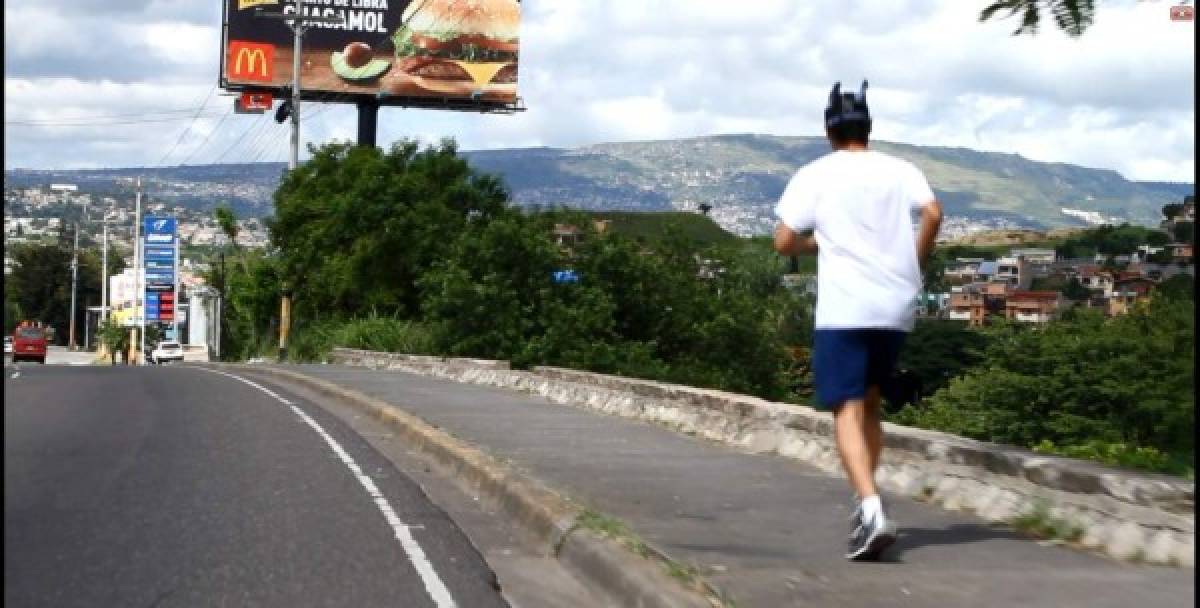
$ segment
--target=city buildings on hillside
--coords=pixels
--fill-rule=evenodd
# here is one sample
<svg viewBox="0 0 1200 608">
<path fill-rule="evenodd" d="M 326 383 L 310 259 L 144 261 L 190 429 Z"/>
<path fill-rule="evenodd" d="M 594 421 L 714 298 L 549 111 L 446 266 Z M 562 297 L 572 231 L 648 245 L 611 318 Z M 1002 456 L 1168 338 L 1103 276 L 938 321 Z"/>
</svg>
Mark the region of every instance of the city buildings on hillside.
<svg viewBox="0 0 1200 608">
<path fill-rule="evenodd" d="M 1193 250 L 1190 243 L 1174 243 L 1161 248 L 1143 246 L 1129 255 L 1080 259 L 1057 259 L 1050 249 L 1014 249 L 994 261 L 977 258 L 959 258 L 947 265 L 943 277 L 950 291 L 944 294 L 923 293 L 920 302 L 923 316 L 961 321 L 972 327 L 982 327 L 991 318 L 1001 318 L 1024 323 L 1044 324 L 1056 320 L 1070 305 L 1100 309 L 1108 316 L 1127 314 L 1137 303 L 1147 301 L 1157 283 L 1179 274 L 1194 275 Z M 1092 295 L 1078 302 L 1069 301 L 1060 291 L 1031 289 L 1037 279 L 1049 279 L 1059 284 L 1075 280 Z M 1173 261 L 1165 265 L 1143 261 L 1159 249 L 1170 251 Z"/>
</svg>

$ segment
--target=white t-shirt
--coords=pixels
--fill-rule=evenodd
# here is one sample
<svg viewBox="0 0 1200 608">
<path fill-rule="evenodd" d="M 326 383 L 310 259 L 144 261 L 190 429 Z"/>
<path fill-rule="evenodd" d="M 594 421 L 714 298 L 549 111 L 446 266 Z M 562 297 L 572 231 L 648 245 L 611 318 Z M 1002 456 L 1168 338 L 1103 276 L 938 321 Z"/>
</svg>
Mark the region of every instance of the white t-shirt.
<svg viewBox="0 0 1200 608">
<path fill-rule="evenodd" d="M 814 326 L 819 329 L 885 328 L 911 331 L 915 317 L 915 300 L 923 284 L 917 254 L 912 213 L 935 198 L 923 173 L 910 163 L 877 151 L 835 151 L 801 168 L 789 182 L 775 210 L 779 219 L 796 233 L 813 231 L 818 247 L 817 301 Z"/>
</svg>

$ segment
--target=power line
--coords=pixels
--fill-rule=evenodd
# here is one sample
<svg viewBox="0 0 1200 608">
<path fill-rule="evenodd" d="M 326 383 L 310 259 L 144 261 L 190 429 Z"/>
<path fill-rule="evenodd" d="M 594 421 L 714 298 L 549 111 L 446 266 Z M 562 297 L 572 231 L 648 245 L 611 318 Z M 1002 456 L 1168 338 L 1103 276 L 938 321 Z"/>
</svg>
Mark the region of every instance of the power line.
<svg viewBox="0 0 1200 608">
<path fill-rule="evenodd" d="M 99 122 L 95 121 L 75 122 L 25 121 L 17 120 L 4 122 L 4 126 L 49 127 L 92 127 L 137 124 L 162 123 L 189 120 L 189 116 L 170 116 L 164 117 L 148 118 Z M 206 117 L 217 117 L 221 114 L 214 113 L 206 115 L 196 115 L 195 118 Z"/>
<path fill-rule="evenodd" d="M 12 122 L 27 122 L 31 123 L 44 122 L 79 121 L 102 120 L 132 118 L 143 118 L 153 116 L 161 116 L 179 114 L 191 114 L 197 110 L 193 107 L 176 109 L 147 111 L 125 114 L 105 114 L 90 116 L 78 116 L 68 117 L 61 119 L 34 119 L 11 121 Z"/>
<path fill-rule="evenodd" d="M 193 149 L 183 161 L 178 164 L 184 165 L 196 155 L 211 140 L 212 136 L 220 130 L 220 128 L 227 118 L 234 113 L 232 106 L 221 118 L 217 124 L 209 133 L 201 143 L 200 145 Z"/>
<path fill-rule="evenodd" d="M 249 133 L 249 132 L 257 127 L 261 129 L 264 123 L 259 121 L 254 121 L 247 128 L 223 153 L 213 160 L 210 164 L 217 164 L 229 154 L 238 144 L 242 142 Z"/>
<path fill-rule="evenodd" d="M 203 110 L 212 94 L 218 88 L 215 82 L 212 87 L 204 97 L 200 105 L 188 126 L 180 135 L 176 142 L 159 161 L 156 165 L 161 166 L 174 151 L 190 131 L 201 112 Z"/>
</svg>

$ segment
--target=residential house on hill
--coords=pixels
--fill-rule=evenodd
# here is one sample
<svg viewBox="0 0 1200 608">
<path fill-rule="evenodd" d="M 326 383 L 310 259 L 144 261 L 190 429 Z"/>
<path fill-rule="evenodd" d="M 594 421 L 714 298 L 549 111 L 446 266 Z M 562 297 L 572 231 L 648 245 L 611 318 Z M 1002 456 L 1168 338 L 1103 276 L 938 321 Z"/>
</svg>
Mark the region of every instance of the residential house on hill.
<svg viewBox="0 0 1200 608">
<path fill-rule="evenodd" d="M 552 236 L 558 246 L 563 249 L 568 251 L 583 241 L 585 234 L 581 228 L 572 224 L 559 223 L 554 226 L 552 232 Z M 611 225 L 611 220 L 593 220 L 593 227 L 598 234 L 603 234 L 607 232 Z"/>
<path fill-rule="evenodd" d="M 1115 281 L 1112 295 L 1107 300 L 1105 311 L 1106 315 L 1111 317 L 1128 313 L 1138 302 L 1147 302 L 1156 283 L 1149 278 L 1138 276 L 1129 276 L 1123 278 L 1119 278 Z"/>
<path fill-rule="evenodd" d="M 1033 278 L 1029 262 L 1022 256 L 1010 256 L 1001 258 L 996 261 L 996 272 L 992 280 L 1004 282 L 1012 289 L 1023 290 L 1027 289 L 1031 286 Z"/>
<path fill-rule="evenodd" d="M 1165 246 L 1171 255 L 1173 261 L 1177 263 L 1190 263 L 1193 259 L 1193 246 L 1189 243 L 1172 243 Z"/>
<path fill-rule="evenodd" d="M 1005 318 L 1015 321 L 1040 324 L 1044 324 L 1057 319 L 1064 306 L 1062 294 L 1056 291 L 1015 291 L 1008 295 L 1005 304 Z"/>
<path fill-rule="evenodd" d="M 1098 266 L 1094 265 L 1085 265 L 1077 268 L 1077 277 L 1082 285 L 1090 290 L 1097 291 L 1106 297 L 1110 294 L 1113 286 L 1114 277 L 1111 272 L 1104 270 Z"/>
<path fill-rule="evenodd" d="M 1053 264 L 1057 259 L 1057 255 L 1054 249 L 1038 248 L 1016 248 L 1009 252 L 1009 257 L 1023 257 L 1031 264 Z"/>
<path fill-rule="evenodd" d="M 986 319 L 986 310 L 982 286 L 978 284 L 968 284 L 968 285 L 952 287 L 946 317 L 953 320 L 965 321 L 969 327 L 982 327 Z"/>
</svg>

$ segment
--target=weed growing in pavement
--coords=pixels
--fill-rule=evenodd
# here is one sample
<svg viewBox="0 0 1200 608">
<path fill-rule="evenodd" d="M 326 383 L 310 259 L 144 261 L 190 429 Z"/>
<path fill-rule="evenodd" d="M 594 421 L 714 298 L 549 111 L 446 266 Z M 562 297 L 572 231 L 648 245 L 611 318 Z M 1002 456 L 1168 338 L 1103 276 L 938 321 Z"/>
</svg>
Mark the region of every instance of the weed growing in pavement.
<svg viewBox="0 0 1200 608">
<path fill-rule="evenodd" d="M 643 558 L 650 558 L 653 554 L 648 545 L 632 532 L 624 522 L 614 517 L 597 512 L 586 508 L 577 518 L 576 522 L 579 527 L 595 532 L 607 538 L 614 540 Z M 718 593 L 701 580 L 697 569 L 691 566 L 681 564 L 655 551 L 654 556 L 662 563 L 668 574 L 688 587 L 709 595 L 714 604 L 722 608 L 737 608 L 732 600 L 720 597 Z"/>
<path fill-rule="evenodd" d="M 1063 518 L 1053 516 L 1050 512 L 1048 504 L 1045 500 L 1036 500 L 1031 510 L 1012 519 L 1010 523 L 1017 529 L 1041 538 L 1074 542 L 1080 541 L 1084 533 L 1083 528 Z"/>
</svg>

